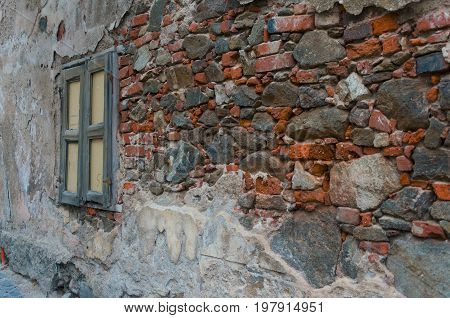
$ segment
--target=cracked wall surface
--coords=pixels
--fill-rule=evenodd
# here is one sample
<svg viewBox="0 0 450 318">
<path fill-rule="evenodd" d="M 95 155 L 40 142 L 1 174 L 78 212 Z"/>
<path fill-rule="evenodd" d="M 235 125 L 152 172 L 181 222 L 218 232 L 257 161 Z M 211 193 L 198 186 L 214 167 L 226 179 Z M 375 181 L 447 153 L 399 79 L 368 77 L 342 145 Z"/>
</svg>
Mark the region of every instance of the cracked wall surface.
<svg viewBox="0 0 450 318">
<path fill-rule="evenodd" d="M 59 0 L 9 1 L 0 1 L 0 246 L 5 249 L 12 270 L 37 281 L 47 296 L 100 297 L 448 297 L 449 223 L 449 65 L 450 3 L 435 0 L 293 1 L 263 0 L 147 0 L 67 1 Z M 60 143 L 62 65 L 114 47 L 118 55 L 119 99 L 117 103 L 116 152 L 120 166 L 115 181 L 117 211 L 68 206 L 58 202 Z"/>
</svg>

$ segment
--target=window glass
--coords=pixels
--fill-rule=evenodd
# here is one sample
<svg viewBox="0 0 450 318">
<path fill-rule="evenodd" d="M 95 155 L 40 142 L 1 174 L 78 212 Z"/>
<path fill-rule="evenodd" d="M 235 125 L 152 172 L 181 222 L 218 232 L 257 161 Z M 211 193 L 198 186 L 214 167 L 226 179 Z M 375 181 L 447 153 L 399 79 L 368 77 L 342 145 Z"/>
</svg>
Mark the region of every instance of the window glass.
<svg viewBox="0 0 450 318">
<path fill-rule="evenodd" d="M 67 176 L 66 187 L 68 192 L 77 193 L 78 175 L 78 143 L 74 142 L 72 142 L 67 144 Z"/>
<path fill-rule="evenodd" d="M 102 193 L 103 179 L 103 139 L 92 139 L 90 142 L 90 183 L 89 190 Z"/>
<path fill-rule="evenodd" d="M 75 130 L 79 128 L 79 121 L 80 99 L 80 81 L 75 81 L 77 82 L 72 82 L 68 84 L 68 129 L 75 129 Z"/>
<path fill-rule="evenodd" d="M 100 71 L 95 73 L 91 75 L 91 84 L 92 82 L 91 90 L 92 88 L 91 95 L 91 125 L 103 123 L 104 119 L 104 93 L 105 95 L 104 88 L 104 71 Z"/>
</svg>

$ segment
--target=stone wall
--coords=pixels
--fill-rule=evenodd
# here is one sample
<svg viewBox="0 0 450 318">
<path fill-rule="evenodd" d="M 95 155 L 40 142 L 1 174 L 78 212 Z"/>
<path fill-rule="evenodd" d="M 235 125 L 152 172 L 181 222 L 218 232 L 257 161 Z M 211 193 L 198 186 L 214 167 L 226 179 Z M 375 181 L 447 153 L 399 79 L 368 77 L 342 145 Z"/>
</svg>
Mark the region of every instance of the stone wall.
<svg viewBox="0 0 450 318">
<path fill-rule="evenodd" d="M 0 101 L 0 173 L 4 181 L 0 188 L 3 199 L 0 244 L 6 250 L 12 269 L 39 282 L 43 291 L 82 296 L 253 297 L 331 296 L 390 297 L 449 297 L 449 181 L 449 60 L 450 3 L 431 0 L 419 1 L 336 1 L 204 0 L 109 2 L 115 11 L 106 15 L 90 1 L 75 14 L 68 14 L 57 0 L 43 7 L 16 6 L 33 13 L 37 26 L 20 23 L 21 17 L 6 9 L 0 23 L 24 27 L 0 38 L 2 45 Z M 54 201 L 57 185 L 60 69 L 61 64 L 112 46 L 118 47 L 120 88 L 118 140 L 121 167 L 117 177 L 119 210 L 114 212 L 66 207 Z M 41 62 L 37 63 L 24 45 L 37 49 L 47 43 Z M 20 67 L 29 67 L 34 80 L 19 74 Z M 51 79 L 50 84 L 34 83 L 38 78 Z M 22 57 L 4 55 L 18 49 Z"/>
</svg>

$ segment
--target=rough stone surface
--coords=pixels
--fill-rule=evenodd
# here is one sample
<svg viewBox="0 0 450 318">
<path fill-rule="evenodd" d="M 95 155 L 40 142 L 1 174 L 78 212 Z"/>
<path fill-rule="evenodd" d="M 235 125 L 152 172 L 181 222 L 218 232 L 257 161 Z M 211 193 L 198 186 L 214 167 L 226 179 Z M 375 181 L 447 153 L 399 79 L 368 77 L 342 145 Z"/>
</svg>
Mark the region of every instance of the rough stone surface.
<svg viewBox="0 0 450 318">
<path fill-rule="evenodd" d="M 248 171 L 253 173 L 259 171 L 264 172 L 277 177 L 281 179 L 285 179 L 285 168 L 282 162 L 276 157 L 272 156 L 267 152 L 256 152 L 249 155 L 240 161 L 240 165 L 243 170 Z"/>
<path fill-rule="evenodd" d="M 194 169 L 199 160 L 200 153 L 197 148 L 190 144 L 181 140 L 179 146 L 173 152 L 169 157 L 172 162 L 170 170 L 166 178 L 169 182 L 173 183 L 177 183 L 184 180 L 188 175 L 190 171 Z"/>
<path fill-rule="evenodd" d="M 213 163 L 218 164 L 224 164 L 228 163 L 232 161 L 234 155 L 232 146 L 233 144 L 233 140 L 231 136 L 227 135 L 217 135 L 214 139 L 213 143 L 208 146 L 206 150 Z"/>
<path fill-rule="evenodd" d="M 450 181 L 450 175 L 449 166 L 450 150 L 442 148 L 435 150 L 429 150 L 423 147 L 419 147 L 414 150 L 412 157 L 414 161 L 414 171 L 412 177 L 415 179 L 423 179 L 428 180 L 432 179 L 444 181 Z"/>
<path fill-rule="evenodd" d="M 349 162 L 342 162 L 334 165 L 330 172 L 330 196 L 332 203 L 341 206 L 347 206 L 366 210 L 375 208 L 390 194 L 401 188 L 399 177 L 395 165 L 380 155 L 378 154 L 363 157 Z"/>
<path fill-rule="evenodd" d="M 442 143 L 441 136 L 443 131 L 446 126 L 445 124 L 438 120 L 434 118 L 430 118 L 430 125 L 427 130 L 425 136 L 424 140 L 424 144 L 427 148 L 431 149 L 435 149 L 439 147 Z"/>
<path fill-rule="evenodd" d="M 386 230 L 391 230 L 410 231 L 411 229 L 411 223 L 407 221 L 400 219 L 388 216 L 382 216 L 382 217 L 378 219 L 378 221 L 382 228 Z"/>
<path fill-rule="evenodd" d="M 279 254 L 288 264 L 297 270 L 303 272 L 306 279 L 317 288 L 331 283 L 334 279 L 334 275 L 341 244 L 338 226 L 335 219 L 335 213 L 334 209 L 326 208 L 321 211 L 317 211 L 313 214 L 302 212 L 293 220 L 287 221 L 273 237 L 271 243 L 272 250 Z"/>
<path fill-rule="evenodd" d="M 183 42 L 183 47 L 186 51 L 189 58 L 195 59 L 204 57 L 212 47 L 212 42 L 208 35 L 202 35 L 198 34 L 200 35 L 190 35 L 185 38 Z"/>
<path fill-rule="evenodd" d="M 430 215 L 434 218 L 440 220 L 450 221 L 450 201 L 436 201 L 431 205 L 430 210 Z"/>
<path fill-rule="evenodd" d="M 197 87 L 193 88 L 188 88 L 185 93 L 185 102 L 184 106 L 186 110 L 187 109 L 203 104 L 207 103 L 209 99 L 207 95 L 202 92 L 201 88 Z"/>
<path fill-rule="evenodd" d="M 313 190 L 321 185 L 321 183 L 319 179 L 306 171 L 304 169 L 301 163 L 296 161 L 295 165 L 294 174 L 292 178 L 292 189 L 297 190 Z"/>
<path fill-rule="evenodd" d="M 169 86 L 172 90 L 177 90 L 175 89 L 183 88 L 189 86 L 193 84 L 193 76 L 191 68 L 188 66 L 182 65 L 178 65 L 167 69 L 166 74 Z"/>
<path fill-rule="evenodd" d="M 381 210 L 385 213 L 391 215 L 410 221 L 420 219 L 424 219 L 429 209 L 435 198 L 433 192 L 428 190 L 424 190 L 414 187 L 406 187 L 396 194 L 394 198 L 386 200 L 381 206 Z"/>
<path fill-rule="evenodd" d="M 336 40 L 329 37 L 326 31 L 321 31 L 317 30 L 308 32 L 304 35 L 294 50 L 294 57 L 301 67 L 313 67 L 328 62 L 337 61 L 345 57 L 346 53 L 344 47 Z"/>
<path fill-rule="evenodd" d="M 286 134 L 290 137 L 298 141 L 302 141 L 312 139 L 328 137 L 332 137 L 340 139 L 344 139 L 344 134 L 347 124 L 348 112 L 335 108 L 322 107 L 307 111 L 306 111 L 297 116 L 292 119 L 286 130 Z"/>
<path fill-rule="evenodd" d="M 319 12 L 327 11 L 333 7 L 336 2 L 341 3 L 350 14 L 356 15 L 360 14 L 365 7 L 375 5 L 391 11 L 394 11 L 404 7 L 409 3 L 421 1 L 419 0 L 366 0 L 362 1 L 346 0 L 310 0 L 310 2 L 315 8 Z"/>
<path fill-rule="evenodd" d="M 369 122 L 370 116 L 370 112 L 368 109 L 364 109 L 354 106 L 351 111 L 350 111 L 349 118 L 348 118 L 350 123 L 354 124 L 359 127 L 367 127 Z"/>
<path fill-rule="evenodd" d="M 361 226 L 357 226 L 353 231 L 353 236 L 357 239 L 361 241 L 377 241 L 375 242 L 384 241 L 388 241 L 388 238 L 385 231 L 378 225 L 374 225 L 367 227 Z"/>
<path fill-rule="evenodd" d="M 262 96 L 262 101 L 263 105 L 276 107 L 277 106 L 293 106 L 296 104 L 298 96 L 297 87 L 288 82 L 281 82 L 283 83 L 275 82 L 271 82 L 265 89 Z"/>
<path fill-rule="evenodd" d="M 255 93 L 254 89 L 251 88 L 247 86 L 239 86 L 233 91 L 232 96 L 232 97 L 234 101 L 238 106 L 245 107 L 252 107 L 255 105 L 255 101 L 260 97 Z"/>
<path fill-rule="evenodd" d="M 340 99 L 345 102 L 350 102 L 362 99 L 370 95 L 369 90 L 364 86 L 362 78 L 356 73 L 352 73 L 345 79 L 339 82 L 337 88 L 336 92 Z"/>
<path fill-rule="evenodd" d="M 307 86 L 303 86 L 298 89 L 298 105 L 302 108 L 306 109 L 319 107 L 323 106 L 327 106 L 326 99 L 328 96 L 325 90 L 321 89 L 314 89 Z"/>
<path fill-rule="evenodd" d="M 450 246 L 448 242 L 435 240 L 423 240 L 414 238 L 409 235 L 394 239 L 387 261 L 387 267 L 394 275 L 395 287 L 407 297 L 450 297 L 450 291 L 448 287 L 450 283 L 450 278 L 448 274 L 448 269 L 450 265 Z M 431 260 L 441 260 L 439 261 L 429 261 Z"/>
</svg>

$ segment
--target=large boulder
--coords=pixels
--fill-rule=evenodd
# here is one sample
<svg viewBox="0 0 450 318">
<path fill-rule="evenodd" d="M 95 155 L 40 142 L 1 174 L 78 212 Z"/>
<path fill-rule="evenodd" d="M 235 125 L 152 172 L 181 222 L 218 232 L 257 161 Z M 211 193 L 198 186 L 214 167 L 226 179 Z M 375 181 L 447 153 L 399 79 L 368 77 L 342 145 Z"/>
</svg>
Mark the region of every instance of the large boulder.
<svg viewBox="0 0 450 318">
<path fill-rule="evenodd" d="M 342 140 L 344 136 L 347 125 L 348 112 L 334 107 L 333 108 L 325 107 L 320 107 L 302 113 L 292 119 L 286 130 L 286 134 L 290 137 L 298 141 L 302 141 L 310 139 L 333 137 Z"/>
<path fill-rule="evenodd" d="M 444 148 L 433 150 L 428 149 L 423 147 L 417 147 L 414 151 L 412 157 L 414 161 L 414 171 L 412 175 L 413 179 L 450 181 L 450 170 L 449 168 L 450 150 Z"/>
<path fill-rule="evenodd" d="M 399 176 L 395 164 L 384 157 L 380 154 L 374 154 L 350 161 L 346 162 L 341 162 L 333 166 L 330 172 L 330 197 L 333 204 L 339 206 L 345 206 L 367 210 L 375 208 L 392 193 L 400 189 Z"/>
<path fill-rule="evenodd" d="M 426 88 L 421 80 L 403 78 L 390 80 L 382 84 L 379 89 L 377 94 L 378 100 L 378 107 L 387 117 L 396 119 L 397 121 L 398 128 L 405 131 L 428 127 L 428 109 L 425 94 Z"/>
<path fill-rule="evenodd" d="M 322 287 L 332 283 L 335 278 L 335 271 L 341 246 L 341 241 L 339 228 L 336 219 L 336 213 L 335 209 L 331 207 L 327 207 L 312 213 L 301 212 L 292 219 L 285 222 L 272 238 L 271 243 L 272 250 L 277 253 L 291 266 L 297 270 L 303 272 L 306 279 L 310 284 L 316 287 Z"/>
<path fill-rule="evenodd" d="M 423 240 L 408 235 L 399 237 L 393 241 L 387 261 L 387 267 L 394 275 L 395 287 L 407 297 L 441 297 L 446 298 L 450 297 L 450 277 L 449 273 L 450 263 L 450 244 L 446 241 L 440 241 L 431 239 Z"/>
<path fill-rule="evenodd" d="M 346 50 L 338 41 L 328 36 L 328 32 L 321 30 L 317 30 L 305 33 L 295 48 L 293 53 L 294 57 L 301 67 L 305 67 L 308 68 L 318 66 L 318 65 L 333 61 L 338 61 L 346 56 Z"/>
</svg>

